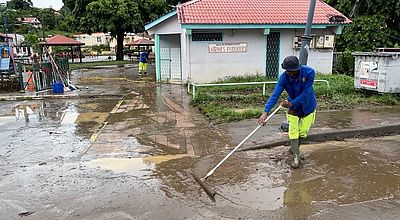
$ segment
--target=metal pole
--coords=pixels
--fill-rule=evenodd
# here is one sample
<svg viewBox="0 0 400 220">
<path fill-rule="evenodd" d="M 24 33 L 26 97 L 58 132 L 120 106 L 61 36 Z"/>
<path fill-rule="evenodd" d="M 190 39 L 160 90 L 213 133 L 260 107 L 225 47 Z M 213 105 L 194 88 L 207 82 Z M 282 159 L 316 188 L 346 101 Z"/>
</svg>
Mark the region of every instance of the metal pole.
<svg viewBox="0 0 400 220">
<path fill-rule="evenodd" d="M 264 82 L 263 87 L 263 94 L 265 97 L 266 93 L 266 84 Z"/>
<path fill-rule="evenodd" d="M 213 174 L 218 167 L 235 152 L 238 148 L 252 136 L 262 125 L 258 125 L 251 133 L 236 146 L 229 154 L 224 157 L 224 159 L 219 162 L 212 170 L 210 170 L 204 178 L 205 179 L 206 179 Z M 280 104 L 264 121 L 265 124 L 274 114 L 280 110 L 282 106 Z"/>
<path fill-rule="evenodd" d="M 10 47 L 9 43 L 8 34 L 7 35 L 8 31 L 8 18 L 7 16 L 3 16 L 4 30 L 5 33 L 4 33 L 6 37 L 5 38 L 7 42 L 7 47 Z"/>
<path fill-rule="evenodd" d="M 196 91 L 195 86 L 193 83 L 192 94 L 193 92 L 192 96 L 192 100 L 194 100 L 196 95 Z"/>
<path fill-rule="evenodd" d="M 18 69 L 19 77 L 20 87 L 20 91 L 23 91 L 24 89 L 24 85 L 22 71 L 22 64 L 20 63 L 18 63 Z"/>
<path fill-rule="evenodd" d="M 80 59 L 80 63 L 82 63 L 82 52 L 81 45 L 79 45 L 79 53 Z"/>
<path fill-rule="evenodd" d="M 311 34 L 311 30 L 314 13 L 316 2 L 316 0 L 311 0 L 310 3 L 307 21 L 306 26 L 306 27 L 303 37 L 302 35 L 302 40 L 300 54 L 299 58 L 300 64 L 305 65 L 307 64 L 309 48 L 310 48 L 310 42 L 312 38 L 310 35 Z"/>
</svg>

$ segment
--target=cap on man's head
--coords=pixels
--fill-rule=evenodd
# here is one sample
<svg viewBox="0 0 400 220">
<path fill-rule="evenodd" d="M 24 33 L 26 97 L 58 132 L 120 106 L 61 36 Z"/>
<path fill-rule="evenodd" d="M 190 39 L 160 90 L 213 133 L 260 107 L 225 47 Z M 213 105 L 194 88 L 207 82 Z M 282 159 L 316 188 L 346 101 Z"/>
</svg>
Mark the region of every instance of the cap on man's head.
<svg viewBox="0 0 400 220">
<path fill-rule="evenodd" d="M 299 59 L 295 56 L 289 56 L 287 57 L 286 57 L 281 65 L 283 69 L 285 69 L 287 71 L 296 71 L 300 69 L 301 67 L 300 62 L 299 64 Z"/>
</svg>

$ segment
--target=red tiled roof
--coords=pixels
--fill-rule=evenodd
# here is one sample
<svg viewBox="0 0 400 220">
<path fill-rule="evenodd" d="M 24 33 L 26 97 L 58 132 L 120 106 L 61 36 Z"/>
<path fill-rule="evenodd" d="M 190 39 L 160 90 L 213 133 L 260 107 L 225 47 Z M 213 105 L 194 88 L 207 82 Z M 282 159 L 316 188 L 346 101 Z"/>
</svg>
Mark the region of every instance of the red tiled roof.
<svg viewBox="0 0 400 220">
<path fill-rule="evenodd" d="M 41 23 L 38 19 L 36 22 L 34 22 L 36 18 L 37 19 L 36 17 L 26 17 L 24 18 L 17 18 L 17 20 L 23 23 L 29 23 L 33 24 L 31 23 L 36 23 L 40 24 Z"/>
<path fill-rule="evenodd" d="M 178 17 L 181 24 L 306 24 L 310 0 L 193 0 L 177 6 Z M 316 5 L 313 22 L 313 24 L 330 24 L 329 19 L 329 15 L 336 15 L 345 16 L 321 0 L 317 0 Z M 351 23 L 350 19 L 346 18 L 345 24 Z"/>
<path fill-rule="evenodd" d="M 83 45 L 85 44 L 81 42 L 64 36 L 58 35 L 51 37 L 45 40 L 48 42 L 43 42 L 39 44 L 49 45 L 53 45 L 57 46 L 57 45 L 61 46 L 76 45 Z"/>
<path fill-rule="evenodd" d="M 26 17 L 24 21 L 22 22 L 26 22 L 30 23 L 35 22 L 33 21 L 37 18 L 33 17 Z M 40 22 L 39 21 L 39 23 L 40 23 Z"/>
<path fill-rule="evenodd" d="M 152 46 L 154 45 L 154 41 L 142 38 L 143 39 L 140 39 L 130 42 L 125 45 L 129 46 Z"/>
</svg>

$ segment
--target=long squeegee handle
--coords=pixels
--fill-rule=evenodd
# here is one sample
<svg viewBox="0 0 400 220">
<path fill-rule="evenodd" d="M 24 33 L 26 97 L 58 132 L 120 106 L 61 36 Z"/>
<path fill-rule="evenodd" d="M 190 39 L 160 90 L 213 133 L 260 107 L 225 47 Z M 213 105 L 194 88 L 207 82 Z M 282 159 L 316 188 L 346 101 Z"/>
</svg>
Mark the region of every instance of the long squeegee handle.
<svg viewBox="0 0 400 220">
<path fill-rule="evenodd" d="M 225 156 L 225 158 L 218 163 L 212 170 L 210 170 L 204 178 L 205 179 L 206 179 L 213 174 L 218 167 L 227 159 L 245 142 L 263 125 L 258 125 L 251 133 L 236 146 L 229 154 Z M 279 111 L 282 106 L 280 104 L 277 108 L 265 119 L 264 123 L 265 123 L 278 111 Z"/>
</svg>

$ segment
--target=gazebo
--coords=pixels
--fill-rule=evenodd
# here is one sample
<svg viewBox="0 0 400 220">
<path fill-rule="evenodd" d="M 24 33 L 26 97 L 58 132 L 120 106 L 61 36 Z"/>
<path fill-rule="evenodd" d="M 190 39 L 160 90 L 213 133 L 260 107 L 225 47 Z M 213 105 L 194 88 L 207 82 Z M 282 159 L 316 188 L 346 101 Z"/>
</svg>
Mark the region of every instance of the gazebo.
<svg viewBox="0 0 400 220">
<path fill-rule="evenodd" d="M 143 38 L 127 43 L 126 45 L 126 47 L 127 45 L 130 52 L 131 46 L 136 46 L 139 52 L 140 52 L 140 47 L 142 46 L 147 47 L 147 51 L 148 49 L 148 47 L 153 46 L 155 45 L 154 41 Z M 128 54 L 128 56 L 129 56 L 131 60 L 132 59 L 131 55 Z"/>
<path fill-rule="evenodd" d="M 156 45 L 154 43 L 154 41 L 143 38 L 127 43 L 126 46 L 152 46 Z"/>
<path fill-rule="evenodd" d="M 38 43 L 42 46 L 66 46 L 71 48 L 71 54 L 72 62 L 74 62 L 73 51 L 73 47 L 76 46 L 78 47 L 79 51 L 80 64 L 81 62 L 82 64 L 82 55 L 81 46 L 86 44 L 81 42 L 64 36 L 58 35 L 46 39 L 46 42 L 44 42 Z"/>
<path fill-rule="evenodd" d="M 131 46 L 137 46 L 138 48 L 138 49 L 142 46 L 148 46 L 146 47 L 153 46 L 155 45 L 154 41 L 143 38 L 136 40 L 128 43 L 125 45 L 129 47 L 129 51 Z"/>
</svg>

